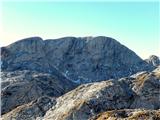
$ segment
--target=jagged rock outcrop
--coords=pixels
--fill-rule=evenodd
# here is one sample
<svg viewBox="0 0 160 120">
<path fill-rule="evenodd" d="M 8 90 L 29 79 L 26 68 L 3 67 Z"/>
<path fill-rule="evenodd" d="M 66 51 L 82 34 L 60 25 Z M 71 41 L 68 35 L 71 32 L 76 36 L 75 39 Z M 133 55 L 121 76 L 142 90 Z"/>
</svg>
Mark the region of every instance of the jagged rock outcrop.
<svg viewBox="0 0 160 120">
<path fill-rule="evenodd" d="M 111 38 L 107 37 L 100 36 L 98 37 L 86 37 L 82 38 L 68 37 L 52 40 L 47 40 L 43 41 L 42 39 L 38 37 L 28 38 L 14 43 L 8 46 L 1 48 L 2 54 L 1 56 L 2 60 L 2 71 L 26 70 L 31 70 L 50 73 L 55 74 L 61 75 L 62 74 L 71 80 L 79 84 L 91 82 L 104 80 L 112 78 L 118 78 L 131 75 L 139 71 L 153 69 L 153 66 L 148 64 L 139 57 L 132 51 L 115 40 Z"/>
<path fill-rule="evenodd" d="M 89 120 L 159 120 L 160 118 L 160 110 L 156 111 L 158 110 L 150 110 L 134 109 L 125 109 L 121 110 L 114 110 L 101 113 L 93 118 Z"/>
<path fill-rule="evenodd" d="M 86 84 L 82 85 L 57 99 L 57 104 L 50 109 L 44 116 L 44 120 L 52 120 L 50 119 L 59 120 L 79 120 L 81 119 L 86 120 L 100 113 L 101 112 L 112 110 L 121 109 L 149 109 L 156 110 L 160 109 L 160 93 L 159 88 L 160 84 L 159 79 L 160 81 L 160 71 L 156 72 L 154 72 L 148 73 L 149 72 L 144 72 L 135 76 L 124 78 L 117 80 L 111 80 L 94 83 Z"/>
<path fill-rule="evenodd" d="M 22 70 L 24 71 L 5 72 L 1 72 L 1 96 L 2 101 L 1 106 L 2 114 L 3 114 L 10 111 L 14 108 L 20 105 L 22 105 L 30 102 L 41 97 L 46 95 L 52 97 L 57 97 L 62 95 L 68 91 L 69 91 L 77 86 L 76 85 L 70 81 L 66 79 L 62 79 L 60 80 L 55 76 L 48 73 L 42 73 L 34 71 Z"/>
<path fill-rule="evenodd" d="M 147 59 L 145 61 L 151 65 L 155 66 L 159 66 L 160 64 L 160 60 L 158 56 L 152 55 Z"/>
</svg>

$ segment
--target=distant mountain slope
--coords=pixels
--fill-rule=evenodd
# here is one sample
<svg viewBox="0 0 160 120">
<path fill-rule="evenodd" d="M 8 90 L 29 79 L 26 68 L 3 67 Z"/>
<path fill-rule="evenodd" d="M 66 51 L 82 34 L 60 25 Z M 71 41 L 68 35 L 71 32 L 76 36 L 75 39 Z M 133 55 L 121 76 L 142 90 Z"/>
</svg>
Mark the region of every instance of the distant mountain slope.
<svg viewBox="0 0 160 120">
<path fill-rule="evenodd" d="M 59 76 L 64 75 L 68 79 L 78 84 L 91 82 L 104 80 L 112 78 L 118 78 L 131 75 L 139 71 L 147 70 L 151 70 L 154 68 L 153 65 L 149 64 L 145 61 L 144 61 L 139 57 L 132 51 L 112 38 L 100 36 L 98 37 L 86 37 L 82 38 L 68 37 L 52 40 L 47 40 L 43 41 L 41 38 L 37 37 L 29 38 L 18 41 L 8 46 L 1 48 L 2 67 L 2 71 L 28 70 L 32 70 L 36 71 L 49 73 L 54 74 L 58 74 Z"/>
</svg>

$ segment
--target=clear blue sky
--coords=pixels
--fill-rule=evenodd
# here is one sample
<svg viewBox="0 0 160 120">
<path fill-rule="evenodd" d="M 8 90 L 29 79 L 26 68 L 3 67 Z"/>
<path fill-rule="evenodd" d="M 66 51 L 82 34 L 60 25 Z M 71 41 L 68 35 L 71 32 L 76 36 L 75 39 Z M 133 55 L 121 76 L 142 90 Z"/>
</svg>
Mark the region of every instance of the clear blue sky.
<svg viewBox="0 0 160 120">
<path fill-rule="evenodd" d="M 142 58 L 147 58 L 150 54 L 160 55 L 160 45 L 158 46 L 160 39 L 158 35 L 159 31 L 159 22 L 160 18 L 159 13 L 159 2 L 3 2 L 2 7 L 2 26 L 3 24 L 2 34 L 0 35 L 1 39 L 0 45 L 2 46 L 7 45 L 17 40 L 28 37 L 35 36 L 39 36 L 43 38 L 43 39 L 64 37 L 65 36 L 74 36 L 78 37 L 89 36 L 106 36 L 114 38 L 134 51 Z"/>
</svg>

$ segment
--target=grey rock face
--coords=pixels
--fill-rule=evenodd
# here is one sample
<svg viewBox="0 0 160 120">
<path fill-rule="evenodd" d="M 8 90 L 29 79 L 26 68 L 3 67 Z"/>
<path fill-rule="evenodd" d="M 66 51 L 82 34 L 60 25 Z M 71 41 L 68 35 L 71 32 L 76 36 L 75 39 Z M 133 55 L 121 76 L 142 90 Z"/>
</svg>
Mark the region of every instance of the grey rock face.
<svg viewBox="0 0 160 120">
<path fill-rule="evenodd" d="M 85 83 L 104 80 L 112 78 L 118 78 L 131 75 L 139 71 L 152 69 L 151 65 L 149 65 L 135 54 L 135 53 L 115 40 L 107 37 L 100 36 L 98 37 L 90 37 L 82 38 L 68 37 L 52 40 L 47 40 L 43 41 L 41 38 L 37 37 L 25 39 L 17 42 L 5 47 L 2 47 L 2 56 L 1 54 L 2 62 L 2 71 L 26 70 L 31 70 L 50 73 L 55 74 L 60 76 L 62 74 L 69 79 L 79 84 L 81 83 Z"/>
<path fill-rule="evenodd" d="M 93 116 L 105 111 L 120 109 L 150 109 L 155 110 L 160 109 L 160 103 L 159 99 L 160 95 L 159 87 L 157 86 L 160 86 L 159 82 L 160 78 L 160 71 L 156 72 L 150 72 L 152 73 L 145 72 L 135 77 L 124 78 L 117 80 L 111 80 L 94 83 L 93 83 L 82 85 L 57 99 L 57 104 L 50 109 L 44 116 L 44 120 L 52 120 L 50 119 L 59 120 L 81 120 L 79 119 L 87 120 Z"/>
<path fill-rule="evenodd" d="M 146 58 L 146 62 L 154 66 L 159 66 L 160 64 L 160 59 L 156 56 L 155 55 L 151 55 L 147 60 Z"/>
<path fill-rule="evenodd" d="M 2 114 L 3 114 L 10 111 L 17 106 L 25 104 L 39 98 L 40 97 L 46 95 L 52 97 L 57 97 L 74 88 L 75 86 L 75 84 L 70 81 L 66 79 L 64 79 L 58 80 L 56 76 L 46 73 L 42 73 L 33 71 L 29 71 L 25 70 L 23 71 L 6 72 L 2 72 L 1 75 L 2 79 L 1 83 L 2 87 L 1 96 L 2 101 L 1 105 L 2 109 Z"/>
</svg>

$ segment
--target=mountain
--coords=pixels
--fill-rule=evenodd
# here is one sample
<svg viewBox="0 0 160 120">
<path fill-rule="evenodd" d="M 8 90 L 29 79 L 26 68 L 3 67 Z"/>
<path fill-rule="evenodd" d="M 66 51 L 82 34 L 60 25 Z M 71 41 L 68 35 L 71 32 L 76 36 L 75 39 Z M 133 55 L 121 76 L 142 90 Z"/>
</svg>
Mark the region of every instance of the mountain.
<svg viewBox="0 0 160 120">
<path fill-rule="evenodd" d="M 79 84 L 92 82 L 104 80 L 112 78 L 118 78 L 131 75 L 139 71 L 148 70 L 152 70 L 154 67 L 143 60 L 139 57 L 132 51 L 112 38 L 100 36 L 98 37 L 86 37 L 82 38 L 68 37 L 58 39 L 50 40 L 45 40 L 43 41 L 40 37 L 36 37 L 24 39 L 14 43 L 8 46 L 1 48 L 2 70 L 3 71 L 28 70 L 33 70 L 35 71 L 48 73 L 62 75 L 68 79 L 74 82 Z"/>
<path fill-rule="evenodd" d="M 138 74 L 133 75 L 129 77 L 125 77 L 117 80 L 112 79 L 112 80 L 103 81 L 99 82 L 85 84 L 81 85 L 75 89 L 57 98 L 52 100 L 53 101 L 51 106 L 48 105 L 51 101 L 51 98 L 47 98 L 48 104 L 47 104 L 44 99 L 44 103 L 40 105 L 41 109 L 35 105 L 39 104 L 38 99 L 36 102 L 32 102 L 18 107 L 14 109 L 8 113 L 3 115 L 4 120 L 9 120 L 14 117 L 17 120 L 35 120 L 35 119 L 39 120 L 43 119 L 44 120 L 86 120 L 91 119 L 96 120 L 110 120 L 116 118 L 121 120 L 125 120 L 127 119 L 132 120 L 144 118 L 144 120 L 148 120 L 147 118 L 156 120 L 160 119 L 160 103 L 159 99 L 160 95 L 159 89 L 160 83 L 159 84 L 160 76 L 160 71 L 156 70 L 151 72 L 142 72 Z M 43 118 L 42 116 L 42 112 L 46 112 Z M 29 117 L 28 113 L 31 113 Z"/>
<path fill-rule="evenodd" d="M 155 66 L 159 66 L 160 64 L 160 60 L 158 56 L 152 55 L 147 59 L 145 61 L 151 65 Z"/>
<path fill-rule="evenodd" d="M 121 111 L 132 113 L 145 109 L 148 113 L 152 112 L 156 115 L 158 114 L 156 111 L 160 108 L 159 95 L 160 97 L 159 89 L 160 71 L 159 58 L 155 56 L 150 57 L 148 60 L 143 60 L 131 50 L 112 38 L 101 36 L 96 37 L 67 37 L 56 39 L 42 40 L 42 38 L 38 37 L 27 38 L 1 48 L 1 111 L 3 120 L 10 120 L 14 119 L 19 120 L 62 120 L 80 120 L 95 119 L 102 115 L 111 111 L 115 114 L 117 109 Z"/>
</svg>

